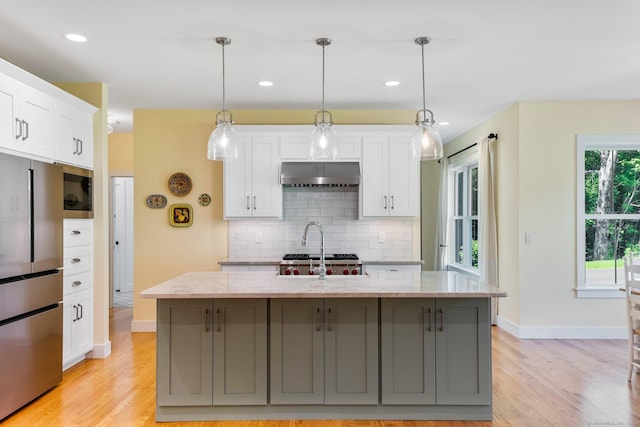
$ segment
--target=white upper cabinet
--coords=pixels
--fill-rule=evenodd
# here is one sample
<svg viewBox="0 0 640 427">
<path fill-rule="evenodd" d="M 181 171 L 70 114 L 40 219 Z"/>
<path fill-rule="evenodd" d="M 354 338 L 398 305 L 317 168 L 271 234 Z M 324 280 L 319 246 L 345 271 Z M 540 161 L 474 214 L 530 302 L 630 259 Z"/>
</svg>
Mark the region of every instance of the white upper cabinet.
<svg viewBox="0 0 640 427">
<path fill-rule="evenodd" d="M 0 75 L 0 147 L 13 151 L 32 155 L 43 158 L 53 158 L 54 151 L 53 146 L 53 99 L 48 95 L 26 85 L 8 76 Z"/>
<path fill-rule="evenodd" d="M 283 161 L 300 160 L 308 160 L 310 142 L 311 138 L 312 128 L 310 128 L 306 131 L 283 132 L 281 139 L 281 158 Z M 362 137 L 357 135 L 351 135 L 337 134 L 338 144 L 338 161 L 343 160 L 360 160 L 361 156 L 361 151 Z M 336 133 L 342 132 L 338 129 Z M 283 127 L 283 130 L 287 128 Z"/>
<path fill-rule="evenodd" d="M 224 162 L 224 219 L 233 218 L 259 217 L 272 218 L 282 218 L 282 188 L 280 184 L 279 169 L 279 138 L 275 136 L 260 136 L 240 135 L 238 149 L 238 158 Z"/>
<path fill-rule="evenodd" d="M 362 167 L 361 200 L 363 217 L 403 216 L 407 217 L 418 216 L 420 211 L 420 178 L 419 161 L 412 158 L 410 150 L 410 136 L 386 136 L 368 135 L 363 138 L 362 151 Z"/>
<path fill-rule="evenodd" d="M 56 106 L 55 123 L 55 159 L 60 162 L 78 166 L 88 169 L 93 169 L 93 129 L 92 114 L 78 110 L 62 102 L 57 102 Z"/>
</svg>

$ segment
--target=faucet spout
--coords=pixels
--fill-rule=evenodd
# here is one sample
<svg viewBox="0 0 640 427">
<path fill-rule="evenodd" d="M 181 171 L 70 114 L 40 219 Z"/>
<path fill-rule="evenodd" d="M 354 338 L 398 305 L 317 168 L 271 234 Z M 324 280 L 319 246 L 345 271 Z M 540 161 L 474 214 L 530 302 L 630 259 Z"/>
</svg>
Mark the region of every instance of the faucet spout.
<svg viewBox="0 0 640 427">
<path fill-rule="evenodd" d="M 320 264 L 317 270 L 319 276 L 319 280 L 326 280 L 326 270 L 324 250 L 324 235 L 322 227 L 317 221 L 311 221 L 306 225 L 301 242 L 302 246 L 306 246 L 307 244 L 309 228 L 313 226 L 317 227 L 319 231 L 321 236 L 320 255 Z"/>
</svg>

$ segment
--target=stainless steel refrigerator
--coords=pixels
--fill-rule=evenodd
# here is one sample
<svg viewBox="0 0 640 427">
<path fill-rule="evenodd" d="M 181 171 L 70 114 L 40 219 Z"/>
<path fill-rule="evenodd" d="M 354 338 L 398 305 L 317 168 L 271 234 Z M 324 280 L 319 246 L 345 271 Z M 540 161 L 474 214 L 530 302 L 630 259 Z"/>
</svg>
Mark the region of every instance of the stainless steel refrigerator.
<svg viewBox="0 0 640 427">
<path fill-rule="evenodd" d="M 36 161 L 0 153 L 0 421 L 59 383 L 62 378 L 62 313 L 63 283 L 62 276 L 63 254 L 63 179 L 61 166 Z"/>
</svg>

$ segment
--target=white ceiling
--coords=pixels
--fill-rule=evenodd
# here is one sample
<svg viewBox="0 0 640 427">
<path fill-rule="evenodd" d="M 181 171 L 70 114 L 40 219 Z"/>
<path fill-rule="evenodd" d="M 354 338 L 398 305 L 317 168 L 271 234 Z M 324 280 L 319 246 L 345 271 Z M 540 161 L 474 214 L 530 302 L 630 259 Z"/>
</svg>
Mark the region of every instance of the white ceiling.
<svg viewBox="0 0 640 427">
<path fill-rule="evenodd" d="M 48 81 L 105 82 L 109 88 L 109 113 L 117 122 L 116 131 L 131 130 L 132 109 L 220 109 L 222 101 L 221 48 L 214 40 L 217 35 L 232 38 L 232 44 L 225 49 L 228 109 L 321 109 L 321 48 L 314 43 L 317 37 L 330 37 L 334 42 L 326 48 L 326 109 L 420 109 L 422 102 L 420 47 L 413 42 L 416 37 L 429 36 L 433 40 L 425 48 L 427 93 L 427 108 L 433 110 L 437 122 L 450 121 L 450 126 L 437 126 L 446 142 L 515 102 L 529 100 L 640 99 L 640 0 L 548 0 L 526 1 L 502 0 L 318 0 L 105 0 L 101 2 L 82 0 L 0 0 L 0 56 Z M 86 35 L 90 41 L 81 45 L 67 41 L 63 35 L 73 32 Z M 259 88 L 256 82 L 265 79 L 275 82 L 272 88 Z M 386 80 L 399 80 L 401 85 L 392 89 L 382 85 Z"/>
</svg>

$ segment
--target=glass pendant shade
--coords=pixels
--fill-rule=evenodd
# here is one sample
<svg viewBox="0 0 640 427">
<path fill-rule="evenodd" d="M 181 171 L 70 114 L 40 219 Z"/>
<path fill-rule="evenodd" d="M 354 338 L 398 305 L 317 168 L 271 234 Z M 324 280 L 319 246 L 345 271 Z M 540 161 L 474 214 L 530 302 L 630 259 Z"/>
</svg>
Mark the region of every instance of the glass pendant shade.
<svg viewBox="0 0 640 427">
<path fill-rule="evenodd" d="M 216 160 L 225 161 L 236 158 L 238 154 L 238 140 L 237 135 L 232 125 L 232 121 L 218 121 L 215 129 L 211 134 L 208 141 L 207 156 L 209 160 Z M 221 111 L 219 114 L 224 112 Z"/>
<path fill-rule="evenodd" d="M 310 147 L 309 156 L 310 160 L 334 160 L 338 159 L 338 147 L 336 135 L 332 128 L 331 120 L 328 122 L 324 121 L 324 113 L 332 117 L 328 111 L 324 112 L 320 111 L 316 114 L 323 114 L 323 120 L 319 122 L 315 121 L 315 128 L 312 134 L 312 138 Z"/>
<path fill-rule="evenodd" d="M 438 132 L 434 129 L 432 125 L 427 122 L 423 122 L 418 124 L 412 136 L 412 153 L 414 158 L 421 160 L 437 160 L 443 158 L 443 145 L 441 137 Z"/>
</svg>

